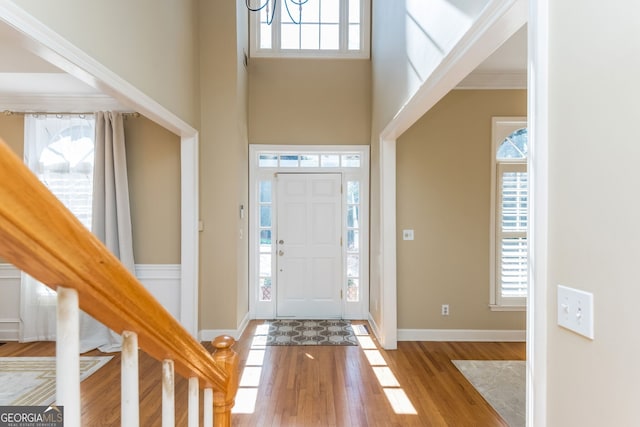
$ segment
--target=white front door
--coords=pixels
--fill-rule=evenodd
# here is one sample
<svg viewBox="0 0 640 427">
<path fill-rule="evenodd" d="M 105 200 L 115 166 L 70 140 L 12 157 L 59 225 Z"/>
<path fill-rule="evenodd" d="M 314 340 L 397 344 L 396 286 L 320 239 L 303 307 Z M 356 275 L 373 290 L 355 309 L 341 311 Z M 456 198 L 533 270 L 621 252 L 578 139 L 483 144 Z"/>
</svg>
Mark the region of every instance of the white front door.
<svg viewBox="0 0 640 427">
<path fill-rule="evenodd" d="M 277 317 L 322 318 L 330 318 L 341 317 L 342 265 L 342 251 L 341 244 L 342 224 L 341 220 L 342 200 L 341 190 L 342 182 L 341 174 L 330 173 L 324 174 L 293 174 L 277 173 L 277 236 L 276 241 Z"/>
</svg>

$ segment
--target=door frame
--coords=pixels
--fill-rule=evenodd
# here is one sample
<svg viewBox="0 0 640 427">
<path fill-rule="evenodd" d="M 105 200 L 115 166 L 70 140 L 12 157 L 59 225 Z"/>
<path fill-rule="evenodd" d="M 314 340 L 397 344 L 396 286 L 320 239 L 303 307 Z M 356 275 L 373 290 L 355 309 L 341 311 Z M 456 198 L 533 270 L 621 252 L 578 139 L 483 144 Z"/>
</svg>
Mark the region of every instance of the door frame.
<svg viewBox="0 0 640 427">
<path fill-rule="evenodd" d="M 360 184 L 360 247 L 359 298 L 357 302 L 342 300 L 342 319 L 368 319 L 369 297 L 369 170 L 370 147 L 366 145 L 312 145 L 270 145 L 250 144 L 249 150 L 249 316 L 253 319 L 276 319 L 277 285 L 275 271 L 275 245 L 271 244 L 271 300 L 267 301 L 260 301 L 259 269 L 260 249 L 259 235 L 260 203 L 258 199 L 259 182 L 268 180 L 275 184 L 275 174 L 280 173 L 341 173 L 343 190 L 342 208 L 342 231 L 343 241 L 346 242 L 346 213 L 349 206 L 346 202 L 347 182 L 357 180 Z M 277 156 L 302 154 L 313 155 L 331 154 L 341 156 L 351 154 L 359 154 L 360 162 L 358 167 L 342 166 L 320 166 L 314 167 L 282 166 L 278 163 L 273 166 L 260 166 L 259 157 L 264 154 Z M 342 249 L 342 293 L 346 296 L 346 265 L 347 249 L 345 243 Z M 275 219 L 278 212 L 272 211 L 272 239 L 277 232 Z M 272 210 L 276 205 L 276 187 L 272 183 Z"/>
</svg>

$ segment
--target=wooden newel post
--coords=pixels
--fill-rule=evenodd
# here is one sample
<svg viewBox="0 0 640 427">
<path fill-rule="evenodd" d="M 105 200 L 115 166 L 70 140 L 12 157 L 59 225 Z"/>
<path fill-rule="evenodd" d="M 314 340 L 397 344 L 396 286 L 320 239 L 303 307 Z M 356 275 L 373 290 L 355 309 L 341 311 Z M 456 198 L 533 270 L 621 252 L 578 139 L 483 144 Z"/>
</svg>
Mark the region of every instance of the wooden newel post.
<svg viewBox="0 0 640 427">
<path fill-rule="evenodd" d="M 235 398 L 238 387 L 238 382 L 239 378 L 238 371 L 239 357 L 237 353 L 230 348 L 236 343 L 234 337 L 223 335 L 214 339 L 212 343 L 216 350 L 212 355 L 217 365 L 229 375 L 225 392 L 214 392 L 213 396 L 214 414 L 214 427 L 231 427 L 231 410 L 235 402 Z"/>
</svg>

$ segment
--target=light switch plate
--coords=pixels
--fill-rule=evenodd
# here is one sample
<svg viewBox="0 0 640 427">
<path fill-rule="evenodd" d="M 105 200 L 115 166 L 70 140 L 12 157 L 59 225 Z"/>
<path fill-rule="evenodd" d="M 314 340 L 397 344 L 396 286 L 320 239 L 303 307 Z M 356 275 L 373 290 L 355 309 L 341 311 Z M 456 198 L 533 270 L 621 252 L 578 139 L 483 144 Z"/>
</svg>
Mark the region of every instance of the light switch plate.
<svg viewBox="0 0 640 427">
<path fill-rule="evenodd" d="M 594 313 L 593 294 L 588 292 L 560 285 L 558 285 L 557 294 L 557 305 L 558 324 L 563 327 L 593 340 L 594 338 Z"/>
<path fill-rule="evenodd" d="M 403 230 L 403 240 L 414 240 L 414 230 L 412 229 L 407 229 Z"/>
</svg>

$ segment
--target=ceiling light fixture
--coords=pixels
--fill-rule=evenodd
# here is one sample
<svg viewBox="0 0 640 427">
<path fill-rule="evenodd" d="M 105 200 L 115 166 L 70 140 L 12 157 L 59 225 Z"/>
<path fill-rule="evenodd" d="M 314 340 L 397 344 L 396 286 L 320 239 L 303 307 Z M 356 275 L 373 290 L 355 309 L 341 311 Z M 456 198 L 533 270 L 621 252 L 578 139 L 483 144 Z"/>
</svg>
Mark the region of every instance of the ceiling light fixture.
<svg viewBox="0 0 640 427">
<path fill-rule="evenodd" d="M 247 9 L 252 12 L 260 12 L 266 9 L 266 21 L 267 25 L 271 25 L 274 18 L 276 7 L 279 3 L 284 3 L 285 8 L 289 17 L 294 24 L 300 24 L 302 11 L 302 6 L 310 0 L 264 0 L 264 2 L 261 0 L 245 0 Z M 292 10 L 295 12 L 297 6 L 298 18 L 297 20 L 293 17 Z M 258 6 L 254 4 L 258 2 Z"/>
</svg>

